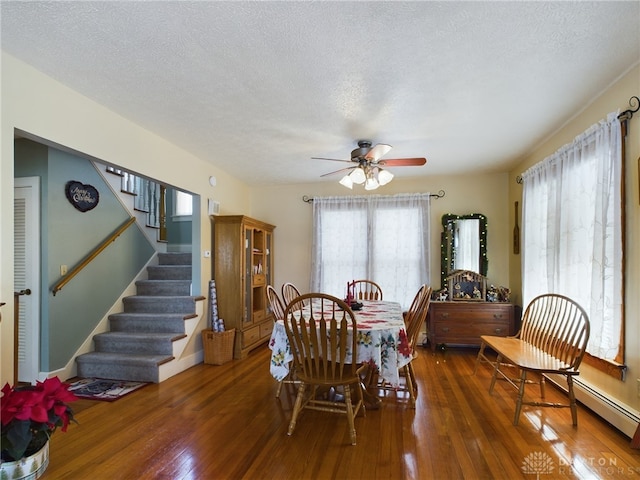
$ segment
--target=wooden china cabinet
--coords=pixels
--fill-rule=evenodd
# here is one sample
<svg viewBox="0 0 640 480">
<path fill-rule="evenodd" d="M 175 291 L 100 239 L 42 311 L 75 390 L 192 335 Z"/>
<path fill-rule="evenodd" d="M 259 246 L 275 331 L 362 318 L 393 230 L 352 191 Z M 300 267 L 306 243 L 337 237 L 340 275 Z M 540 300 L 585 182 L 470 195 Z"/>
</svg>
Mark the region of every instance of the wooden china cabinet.
<svg viewBox="0 0 640 480">
<path fill-rule="evenodd" d="M 226 329 L 236 328 L 234 351 L 234 358 L 239 359 L 246 357 L 249 351 L 269 340 L 273 326 L 273 316 L 267 307 L 266 286 L 273 282 L 273 236 L 274 226 L 243 215 L 233 216 L 212 216 L 213 236 L 213 270 L 217 293 L 218 316 L 224 320 Z"/>
</svg>

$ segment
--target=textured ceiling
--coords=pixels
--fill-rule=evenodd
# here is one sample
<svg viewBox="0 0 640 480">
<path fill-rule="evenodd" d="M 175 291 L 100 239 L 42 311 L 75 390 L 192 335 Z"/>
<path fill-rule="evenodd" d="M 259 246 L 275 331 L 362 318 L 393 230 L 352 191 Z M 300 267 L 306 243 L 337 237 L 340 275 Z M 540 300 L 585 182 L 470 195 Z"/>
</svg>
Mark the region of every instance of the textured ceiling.
<svg viewBox="0 0 640 480">
<path fill-rule="evenodd" d="M 395 168 L 393 174 L 418 176 L 505 171 L 531 148 L 559 128 L 640 59 L 640 2 L 205 2 L 1 2 L 1 49 L 64 84 L 254 186 L 339 180 L 340 176 L 319 177 L 343 165 L 310 157 L 348 158 L 358 139 L 391 144 L 395 148 L 384 158 L 427 157 L 427 166 Z"/>
</svg>

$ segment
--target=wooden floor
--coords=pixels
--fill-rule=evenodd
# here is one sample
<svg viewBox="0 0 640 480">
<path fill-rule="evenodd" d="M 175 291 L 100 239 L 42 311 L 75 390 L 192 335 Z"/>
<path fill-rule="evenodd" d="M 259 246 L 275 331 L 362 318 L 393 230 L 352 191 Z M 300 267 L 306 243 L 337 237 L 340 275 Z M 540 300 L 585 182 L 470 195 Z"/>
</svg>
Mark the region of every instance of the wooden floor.
<svg viewBox="0 0 640 480">
<path fill-rule="evenodd" d="M 515 392 L 506 382 L 499 382 L 492 396 L 488 394 L 489 372 L 485 365 L 473 376 L 476 350 L 451 348 L 435 353 L 423 348 L 415 364 L 420 393 L 415 411 L 407 406 L 407 398 L 389 392 L 383 399 L 382 407 L 356 419 L 357 446 L 350 445 L 345 416 L 305 410 L 291 438 L 286 434 L 293 398 L 283 390 L 282 399 L 275 399 L 277 384 L 269 374 L 269 351 L 265 345 L 245 359 L 220 366 L 198 365 L 160 384 L 149 385 L 113 403 L 80 400 L 73 405 L 79 425 L 71 425 L 67 433 L 56 432 L 51 442 L 50 463 L 43 479 L 137 479 L 204 480 L 219 479 L 533 479 L 640 478 L 640 450 L 630 449 L 630 440 L 581 406 L 578 427 L 572 428 L 569 409 L 525 407 L 519 426 L 512 426 Z M 559 397 L 560 391 L 548 387 L 548 398 Z"/>
</svg>

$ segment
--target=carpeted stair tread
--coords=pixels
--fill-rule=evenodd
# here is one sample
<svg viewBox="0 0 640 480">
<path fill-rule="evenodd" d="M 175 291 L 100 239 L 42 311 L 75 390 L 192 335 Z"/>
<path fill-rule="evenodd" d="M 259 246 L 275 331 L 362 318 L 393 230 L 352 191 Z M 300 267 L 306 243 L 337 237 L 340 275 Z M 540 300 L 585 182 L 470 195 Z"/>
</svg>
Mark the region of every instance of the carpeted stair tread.
<svg viewBox="0 0 640 480">
<path fill-rule="evenodd" d="M 135 333 L 154 332 L 181 333 L 185 333 L 185 320 L 193 317 L 197 314 L 167 313 L 125 313 L 123 312 L 109 315 L 109 319 L 111 331 L 130 332 Z"/>
<path fill-rule="evenodd" d="M 108 353 L 129 353 L 133 351 L 140 354 L 160 354 L 169 355 L 173 353 L 173 342 L 186 336 L 185 334 L 163 333 L 141 333 L 119 332 L 107 332 L 94 336 L 96 351 Z"/>
<path fill-rule="evenodd" d="M 140 295 L 163 296 L 190 296 L 191 292 L 191 280 L 141 280 L 136 282 L 137 294 Z"/>
<path fill-rule="evenodd" d="M 78 357 L 76 358 L 79 364 L 83 363 L 96 362 L 104 363 L 108 362 L 113 364 L 122 365 L 158 366 L 173 359 L 173 355 L 157 354 L 127 354 L 103 352 L 91 352 Z"/>
<path fill-rule="evenodd" d="M 159 263 L 162 265 L 192 265 L 192 253 L 159 253 L 158 256 Z"/>
<path fill-rule="evenodd" d="M 191 280 L 191 275 L 192 269 L 191 265 L 149 265 L 147 269 L 149 279 L 156 280 L 172 279 L 177 280 Z"/>
<path fill-rule="evenodd" d="M 175 313 L 194 313 L 196 298 L 191 296 L 161 296 L 136 295 L 123 298 L 124 311 L 128 313 L 147 313 L 152 312 Z"/>
<path fill-rule="evenodd" d="M 172 342 L 184 337 L 185 334 L 166 332 L 168 333 L 160 332 L 119 332 L 107 332 L 95 335 L 94 338 L 107 338 L 112 340 L 133 341 L 137 341 L 141 343 L 147 343 L 159 341 L 165 341 Z"/>
<path fill-rule="evenodd" d="M 155 383 L 159 383 L 159 369 L 160 365 L 171 361 L 175 358 L 171 355 L 152 355 L 93 352 L 76 357 L 78 376 L 88 378 L 94 377 L 99 378 L 119 380 L 151 382 Z"/>
</svg>

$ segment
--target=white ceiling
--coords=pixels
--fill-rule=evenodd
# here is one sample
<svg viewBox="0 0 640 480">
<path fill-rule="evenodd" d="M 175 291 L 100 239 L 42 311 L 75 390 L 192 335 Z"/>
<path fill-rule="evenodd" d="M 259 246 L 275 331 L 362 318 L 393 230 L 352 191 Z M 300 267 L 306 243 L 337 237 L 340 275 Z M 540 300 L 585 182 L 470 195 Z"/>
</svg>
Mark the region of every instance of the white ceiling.
<svg viewBox="0 0 640 480">
<path fill-rule="evenodd" d="M 393 174 L 420 176 L 509 170 L 527 151 L 562 126 L 622 74 L 640 61 L 640 2 L 451 2 L 215 2 L 211 1 L 111 2 L 1 2 L 1 49 L 68 86 L 254 186 L 314 182 L 323 174 L 344 166 L 310 157 L 348 159 L 359 138 L 395 146 L 384 158 L 427 157 L 427 166 L 395 168 Z M 336 181 L 341 177 L 332 175 L 321 180 Z"/>
</svg>

